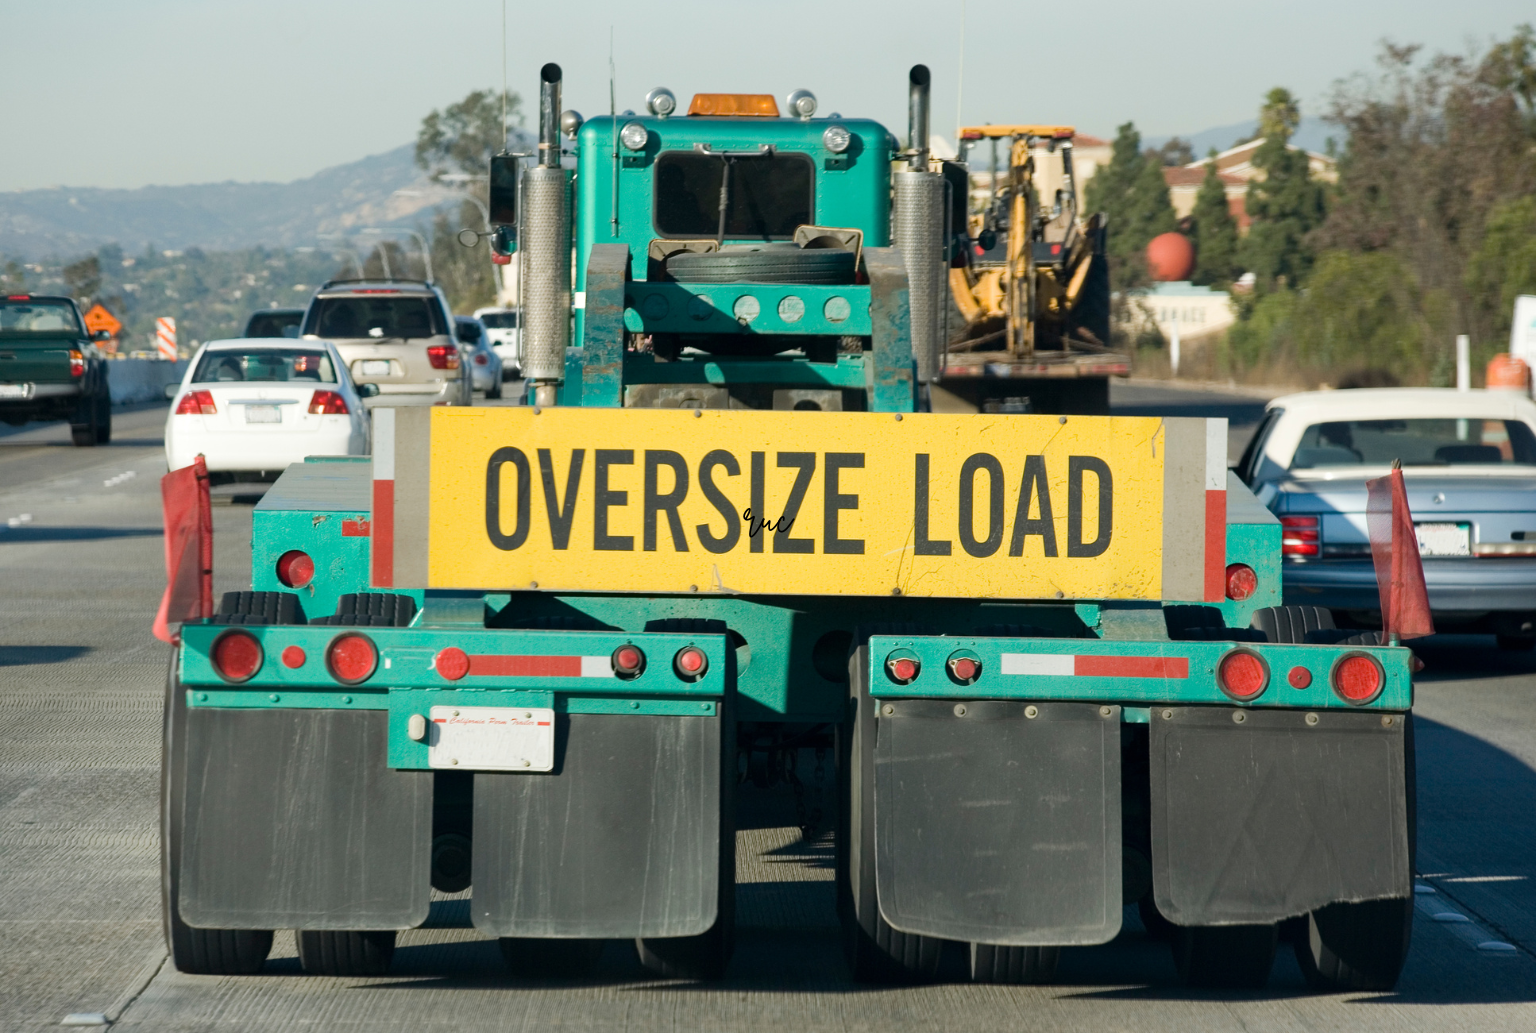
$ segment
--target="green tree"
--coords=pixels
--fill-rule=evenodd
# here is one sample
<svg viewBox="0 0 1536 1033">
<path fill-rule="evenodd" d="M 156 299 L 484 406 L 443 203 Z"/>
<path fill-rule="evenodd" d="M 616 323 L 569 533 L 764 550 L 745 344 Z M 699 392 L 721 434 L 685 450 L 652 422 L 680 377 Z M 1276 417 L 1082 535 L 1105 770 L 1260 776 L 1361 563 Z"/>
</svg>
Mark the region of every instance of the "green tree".
<svg viewBox="0 0 1536 1033">
<path fill-rule="evenodd" d="M 1123 291 L 1145 286 L 1148 282 L 1145 255 L 1146 246 L 1156 235 L 1175 229 L 1176 221 L 1159 157 L 1142 153 L 1140 136 L 1132 122 L 1119 126 L 1110 163 L 1095 173 L 1087 184 L 1085 201 L 1088 211 L 1106 214 L 1111 278 L 1115 289 Z"/>
<path fill-rule="evenodd" d="M 64 267 L 61 272 L 63 280 L 70 295 L 83 304 L 96 296 L 101 288 L 102 278 L 100 261 L 95 254 Z"/>
<path fill-rule="evenodd" d="M 1466 284 L 1476 303 L 1484 309 L 1485 323 L 1496 341 L 1504 341 L 1509 333 L 1515 299 L 1522 294 L 1536 294 L 1536 196 L 1525 196 L 1503 202 L 1490 211 L 1481 244 L 1468 265 Z"/>
<path fill-rule="evenodd" d="M 423 119 L 415 145 L 415 163 L 435 179 L 448 172 L 459 172 L 474 176 L 486 176 L 490 157 L 506 148 L 509 134 L 522 124 L 521 98 L 513 91 L 503 95 L 491 90 L 476 90 L 468 94 L 463 100 L 440 111 L 435 109 Z M 503 124 L 503 100 L 508 124 Z"/>
<path fill-rule="evenodd" d="M 26 276 L 25 269 L 14 259 L 6 261 L 4 268 L 0 272 L 0 291 L 7 292 L 22 292 L 26 290 Z"/>
<path fill-rule="evenodd" d="M 1199 285 L 1225 287 L 1241 273 L 1238 256 L 1240 242 L 1237 223 L 1231 213 L 1224 184 L 1213 161 L 1206 165 L 1206 175 L 1198 192 L 1192 214 L 1193 218 L 1197 261 L 1193 282 Z"/>
<path fill-rule="evenodd" d="M 1300 119 L 1299 105 L 1287 90 L 1278 87 L 1270 91 L 1260 113 L 1260 129 L 1265 138 L 1252 159 L 1264 175 L 1250 182 L 1245 206 L 1252 223 L 1239 253 L 1245 266 L 1255 273 L 1257 291 L 1271 290 L 1283 283 L 1295 287 L 1305 280 L 1314 258 L 1306 236 L 1322 224 L 1327 212 L 1323 185 L 1312 180 L 1308 154 L 1288 145 Z"/>
</svg>

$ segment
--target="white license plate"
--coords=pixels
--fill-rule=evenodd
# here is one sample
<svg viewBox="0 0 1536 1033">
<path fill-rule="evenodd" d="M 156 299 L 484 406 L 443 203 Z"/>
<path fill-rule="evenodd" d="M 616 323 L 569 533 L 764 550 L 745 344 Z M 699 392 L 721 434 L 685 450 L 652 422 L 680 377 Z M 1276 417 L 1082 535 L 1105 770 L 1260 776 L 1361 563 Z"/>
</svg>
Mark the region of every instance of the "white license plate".
<svg viewBox="0 0 1536 1033">
<path fill-rule="evenodd" d="M 360 375 L 375 376 L 389 375 L 391 368 L 390 360 L 364 360 L 360 362 Z"/>
<path fill-rule="evenodd" d="M 1470 525 L 1462 523 L 1416 523 L 1415 528 L 1421 556 L 1445 557 L 1471 556 L 1470 539 Z"/>
<path fill-rule="evenodd" d="M 247 423 L 282 423 L 281 407 L 275 405 L 245 405 Z"/>
<path fill-rule="evenodd" d="M 33 385 L 29 383 L 22 384 L 0 384 L 0 399 L 30 399 L 32 394 Z"/>
<path fill-rule="evenodd" d="M 429 710 L 430 722 L 428 731 L 429 767 L 439 769 L 549 772 L 554 767 L 554 710 L 536 708 L 467 707 L 434 706 Z"/>
</svg>

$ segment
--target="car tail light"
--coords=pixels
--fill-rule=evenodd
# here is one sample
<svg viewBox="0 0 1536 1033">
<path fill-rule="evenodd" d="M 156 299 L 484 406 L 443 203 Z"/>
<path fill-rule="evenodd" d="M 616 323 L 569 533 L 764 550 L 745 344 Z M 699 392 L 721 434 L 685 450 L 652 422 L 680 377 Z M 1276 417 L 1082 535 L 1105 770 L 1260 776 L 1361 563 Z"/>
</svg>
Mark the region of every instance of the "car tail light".
<svg viewBox="0 0 1536 1033">
<path fill-rule="evenodd" d="M 1267 686 L 1269 678 L 1268 667 L 1262 658 L 1255 653 L 1245 650 L 1234 650 L 1223 657 L 1218 666 L 1217 675 L 1218 686 L 1231 698 L 1244 702 L 1250 701 L 1261 695 Z"/>
<path fill-rule="evenodd" d="M 326 390 L 315 390 L 312 395 L 308 412 L 317 415 L 347 415 L 349 411 L 344 398 L 337 392 Z"/>
<path fill-rule="evenodd" d="M 217 413 L 217 409 L 213 397 L 208 390 L 191 391 L 181 397 L 174 414 L 181 415 L 213 415 Z"/>
<path fill-rule="evenodd" d="M 31 300 L 31 296 L 27 294 L 14 294 L 7 296 L 6 300 L 13 301 L 27 301 Z"/>
<path fill-rule="evenodd" d="M 1332 673 L 1332 684 L 1335 692 L 1340 698 L 1353 705 L 1360 705 L 1368 703 L 1379 695 L 1384 683 L 1384 675 L 1381 667 L 1374 657 L 1363 653 L 1354 653 L 1345 656 L 1337 662 Z"/>
<path fill-rule="evenodd" d="M 1226 594 L 1228 598 L 1237 601 L 1244 601 L 1251 597 L 1257 589 L 1257 579 L 1256 574 L 1252 568 L 1245 564 L 1239 563 L 1228 565 L 1226 569 Z"/>
<path fill-rule="evenodd" d="M 679 677 L 688 680 L 696 680 L 702 677 L 707 670 L 708 662 L 706 655 L 697 646 L 688 646 L 679 651 L 674 658 L 674 668 Z"/>
<path fill-rule="evenodd" d="M 348 633 L 338 637 L 331 642 L 326 653 L 327 668 L 335 679 L 346 684 L 356 684 L 367 680 L 375 671 L 378 659 L 377 650 L 371 640 L 362 634 Z"/>
<path fill-rule="evenodd" d="M 638 676 L 644 670 L 646 658 L 642 650 L 632 644 L 625 644 L 614 651 L 611 658 L 612 666 L 615 674 L 621 678 L 630 679 Z"/>
<path fill-rule="evenodd" d="M 72 377 L 80 377 L 84 375 L 85 371 L 85 358 L 83 352 L 72 348 L 69 352 L 69 357 L 71 373 Z"/>
<path fill-rule="evenodd" d="M 477 353 L 474 358 L 474 363 L 480 366 L 484 366 L 488 365 L 488 357 L 483 353 Z"/>
<path fill-rule="evenodd" d="M 886 671 L 891 680 L 899 684 L 907 684 L 913 681 L 920 673 L 921 665 L 918 659 L 903 652 L 896 652 L 888 655 L 885 662 Z"/>
<path fill-rule="evenodd" d="M 1320 555 L 1321 539 L 1319 516 L 1280 516 L 1282 531 L 1282 556 L 1316 557 Z"/>
<path fill-rule="evenodd" d="M 279 581 L 286 587 L 298 589 L 309 585 L 314 576 L 314 563 L 310 556 L 299 550 L 290 550 L 280 556 L 276 565 L 276 573 Z"/>
<path fill-rule="evenodd" d="M 239 683 L 247 681 L 259 671 L 263 663 L 264 655 L 261 643 L 250 633 L 242 631 L 230 631 L 220 636 L 214 643 L 211 654 L 211 661 L 218 674 L 227 682 Z"/>
<path fill-rule="evenodd" d="M 456 681 L 461 679 L 469 673 L 470 663 L 469 657 L 463 650 L 456 647 L 447 647 L 439 652 L 434 661 L 434 665 L 439 674 L 444 678 L 451 681 Z"/>
<path fill-rule="evenodd" d="M 457 348 L 450 345 L 432 345 L 427 347 L 427 352 L 430 364 L 434 369 L 453 370 L 458 369 L 460 362 Z"/>
</svg>

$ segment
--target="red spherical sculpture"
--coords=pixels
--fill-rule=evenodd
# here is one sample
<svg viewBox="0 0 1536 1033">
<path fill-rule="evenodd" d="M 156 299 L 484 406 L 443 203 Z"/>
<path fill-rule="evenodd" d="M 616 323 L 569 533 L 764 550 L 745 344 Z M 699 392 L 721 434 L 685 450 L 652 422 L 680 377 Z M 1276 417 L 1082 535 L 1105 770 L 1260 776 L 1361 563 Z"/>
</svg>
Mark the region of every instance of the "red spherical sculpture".
<svg viewBox="0 0 1536 1033">
<path fill-rule="evenodd" d="M 1146 254 L 1149 272 L 1153 280 L 1164 282 L 1188 280 L 1194 270 L 1195 258 L 1194 246 L 1187 237 L 1175 232 L 1168 232 L 1155 237 L 1148 245 Z"/>
</svg>

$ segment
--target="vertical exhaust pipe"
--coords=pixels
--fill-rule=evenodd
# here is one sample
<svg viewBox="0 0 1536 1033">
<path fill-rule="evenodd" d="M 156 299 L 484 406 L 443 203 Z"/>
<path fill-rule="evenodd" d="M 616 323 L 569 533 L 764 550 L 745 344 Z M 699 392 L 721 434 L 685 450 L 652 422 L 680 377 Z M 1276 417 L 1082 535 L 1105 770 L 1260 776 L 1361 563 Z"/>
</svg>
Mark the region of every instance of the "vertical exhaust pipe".
<svg viewBox="0 0 1536 1033">
<path fill-rule="evenodd" d="M 909 167 L 893 175 L 892 238 L 903 258 L 908 277 L 911 344 L 919 382 L 927 386 L 942 374 L 941 318 L 948 303 L 947 274 L 944 261 L 945 186 L 941 174 L 929 172 L 929 69 L 919 63 L 909 71 Z"/>
<path fill-rule="evenodd" d="M 565 354 L 569 339 L 571 316 L 571 262 L 570 225 L 567 176 L 561 166 L 560 121 L 562 72 L 558 64 L 548 62 L 540 71 L 539 164 L 525 171 L 524 192 L 526 219 L 523 229 L 524 267 L 523 319 L 524 374 L 534 387 L 533 404 L 547 406 L 555 404 L 565 370 Z"/>
</svg>

